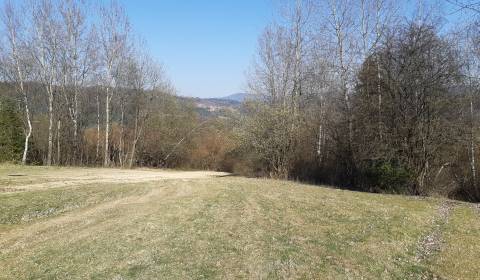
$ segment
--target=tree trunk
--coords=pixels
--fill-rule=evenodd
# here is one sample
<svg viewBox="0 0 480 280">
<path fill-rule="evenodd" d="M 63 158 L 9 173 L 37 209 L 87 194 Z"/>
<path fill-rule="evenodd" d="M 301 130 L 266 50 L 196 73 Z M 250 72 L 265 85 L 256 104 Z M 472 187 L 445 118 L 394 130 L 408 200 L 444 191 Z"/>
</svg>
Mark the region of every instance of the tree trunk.
<svg viewBox="0 0 480 280">
<path fill-rule="evenodd" d="M 28 104 L 28 99 L 27 94 L 24 87 L 23 78 L 18 61 L 17 62 L 17 73 L 19 77 L 20 83 L 20 90 L 23 96 L 24 105 L 25 111 L 25 115 L 27 123 L 27 131 L 25 136 L 24 147 L 22 158 L 22 164 L 25 165 L 26 163 L 29 146 L 29 140 L 32 134 L 32 126 L 30 116 L 30 112 Z"/>
<path fill-rule="evenodd" d="M 25 106 L 25 113 L 27 121 L 27 127 L 28 125 L 26 136 L 25 135 L 24 149 L 22 157 L 22 164 L 25 165 L 26 163 L 29 146 L 29 140 L 31 136 L 32 132 L 32 126 L 31 122 L 29 109 L 28 105 L 28 101 L 26 92 L 23 90 L 23 95 Z M 22 87 L 23 88 L 23 84 Z"/>
<path fill-rule="evenodd" d="M 321 161 L 322 156 L 322 152 L 323 132 L 323 127 L 322 122 L 319 126 L 319 130 L 317 146 L 317 155 Z"/>
<path fill-rule="evenodd" d="M 134 159 L 135 157 L 136 145 L 139 138 L 138 123 L 138 112 L 135 117 L 135 121 L 134 136 L 131 150 L 131 154 L 129 162 L 129 168 L 132 168 L 133 166 Z"/>
<path fill-rule="evenodd" d="M 378 105 L 378 130 L 379 140 L 381 141 L 383 140 L 382 109 L 383 104 L 382 103 L 382 96 L 380 80 L 381 80 L 380 69 L 380 63 L 378 55 L 377 56 L 376 62 L 377 74 L 377 83 Z M 377 0 L 375 3 L 376 5 L 375 34 L 376 38 L 375 39 L 376 41 L 374 46 L 376 46 L 379 39 L 381 38 L 382 34 L 380 24 L 380 12 L 382 4 L 382 2 Z"/>
<path fill-rule="evenodd" d="M 110 162 L 109 140 L 110 124 L 110 94 L 109 87 L 107 87 L 106 92 L 106 96 L 105 115 L 106 113 L 105 120 L 105 137 L 104 158 L 104 164 L 102 164 L 106 167 L 109 166 Z"/>
<path fill-rule="evenodd" d="M 51 87 L 50 85 L 47 89 L 49 95 L 48 102 L 49 121 L 48 134 L 48 142 L 47 161 L 47 166 L 51 166 L 52 162 L 53 139 L 53 92 L 51 91 Z"/>
<path fill-rule="evenodd" d="M 470 95 L 470 113 L 471 117 L 470 132 L 470 164 L 472 176 L 472 183 L 475 188 L 476 186 L 476 177 L 475 156 L 475 144 L 474 123 L 474 117 L 473 98 L 471 93 Z"/>
<path fill-rule="evenodd" d="M 123 167 L 124 167 L 125 164 L 124 159 L 124 118 L 125 114 L 124 109 L 125 111 L 125 106 L 124 101 L 122 101 L 121 108 L 121 115 L 120 128 L 121 126 L 119 149 L 119 156 L 120 166 Z"/>
<path fill-rule="evenodd" d="M 133 165 L 135 158 L 136 149 L 137 141 L 139 139 L 135 139 L 132 144 L 132 148 L 129 164 L 129 168 L 132 168 L 133 166 Z"/>
<path fill-rule="evenodd" d="M 59 165 L 60 165 L 61 155 L 60 142 L 61 138 L 60 140 L 61 123 L 60 118 L 57 122 L 57 160 L 56 164 Z"/>
<path fill-rule="evenodd" d="M 98 92 L 96 96 L 97 114 L 97 132 L 96 151 L 95 162 L 97 163 L 99 157 L 100 141 L 100 105 L 99 94 Z"/>
<path fill-rule="evenodd" d="M 73 127 L 74 129 L 73 133 L 74 149 L 74 162 L 78 161 L 77 160 L 77 157 L 79 153 L 78 136 L 78 125 L 77 118 L 76 116 L 73 122 Z"/>
</svg>

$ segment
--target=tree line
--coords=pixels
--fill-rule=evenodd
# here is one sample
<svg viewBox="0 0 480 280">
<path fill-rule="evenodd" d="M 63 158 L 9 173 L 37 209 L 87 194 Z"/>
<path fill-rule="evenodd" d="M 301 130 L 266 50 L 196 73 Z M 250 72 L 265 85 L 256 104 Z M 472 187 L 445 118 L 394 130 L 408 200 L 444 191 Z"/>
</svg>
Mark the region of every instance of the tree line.
<svg viewBox="0 0 480 280">
<path fill-rule="evenodd" d="M 247 162 L 250 172 L 278 178 L 290 178 L 330 184 L 358 190 L 428 195 L 433 193 L 475 201 L 480 200 L 480 187 L 478 183 L 478 111 L 480 87 L 480 16 L 475 10 L 479 3 L 462 1 L 440 2 L 445 5 L 454 5 L 448 10 L 419 1 L 412 16 L 403 11 L 400 1 L 378 0 L 319 0 L 315 1 L 290 1 L 283 9 L 281 19 L 267 27 L 259 39 L 258 53 L 249 74 L 249 90 L 262 98 L 247 104 L 238 134 L 243 151 L 250 155 Z M 465 20 L 454 25 L 448 22 L 444 15 L 452 10 L 463 14 Z"/>
<path fill-rule="evenodd" d="M 21 163 L 39 163 L 47 165 L 74 165 L 93 164 L 107 166 L 133 166 L 138 160 L 138 151 L 141 141 L 150 131 L 146 131 L 153 121 L 178 120 L 188 118 L 189 112 L 173 99 L 174 89 L 166 77 L 161 65 L 149 54 L 144 42 L 132 29 L 123 7 L 113 0 L 108 5 L 94 5 L 87 1 L 65 0 L 43 0 L 39 1 L 5 1 L 1 10 L 1 31 L 0 68 L 3 85 L 2 94 L 15 100 L 24 125 Z M 190 124 L 186 124 L 183 130 L 188 130 Z M 178 131 L 180 124 L 172 131 Z"/>
</svg>

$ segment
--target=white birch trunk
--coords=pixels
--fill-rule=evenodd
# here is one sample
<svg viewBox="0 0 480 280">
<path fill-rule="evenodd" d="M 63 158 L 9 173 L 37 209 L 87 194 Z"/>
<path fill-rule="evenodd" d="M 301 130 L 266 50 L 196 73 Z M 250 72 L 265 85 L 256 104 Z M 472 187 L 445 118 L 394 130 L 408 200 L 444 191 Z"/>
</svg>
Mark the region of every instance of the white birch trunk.
<svg viewBox="0 0 480 280">
<path fill-rule="evenodd" d="M 474 123 L 474 114 L 473 101 L 473 97 L 471 93 L 470 98 L 470 113 L 471 117 L 470 136 L 470 164 L 472 176 L 473 185 L 476 186 L 476 171 L 475 162 L 476 158 L 475 157 L 475 144 Z"/>
<path fill-rule="evenodd" d="M 141 127 L 139 130 L 138 117 L 138 111 L 135 117 L 135 118 L 134 139 L 132 144 L 130 160 L 129 161 L 129 168 L 131 168 L 133 167 L 133 163 L 135 159 L 135 156 L 137 143 L 140 137 L 141 131 Z"/>
<path fill-rule="evenodd" d="M 109 135 L 110 129 L 110 91 L 109 87 L 107 87 L 106 92 L 106 96 L 105 115 L 106 113 L 105 120 L 105 138 L 104 159 L 104 164 L 102 164 L 106 167 L 110 165 L 110 158 L 109 143 L 109 139 L 110 133 Z"/>
<path fill-rule="evenodd" d="M 98 157 L 99 159 L 100 143 L 100 103 L 99 96 L 98 92 L 96 96 L 97 114 L 97 130 L 96 153 L 95 160 L 97 163 Z"/>
<path fill-rule="evenodd" d="M 22 89 L 23 93 L 24 103 L 26 119 L 27 123 L 27 132 L 25 136 L 24 147 L 22 158 L 22 164 L 25 165 L 26 163 L 29 146 L 29 140 L 32 134 L 32 126 L 31 122 L 27 96 L 26 92 Z"/>
<path fill-rule="evenodd" d="M 53 91 L 52 93 L 51 88 L 47 89 L 48 93 L 48 112 L 49 116 L 48 137 L 48 142 L 47 161 L 47 166 L 51 166 L 52 162 L 53 141 Z"/>
<path fill-rule="evenodd" d="M 60 165 L 61 155 L 61 147 L 60 149 L 61 142 L 60 135 L 61 127 L 61 123 L 60 118 L 57 122 L 57 160 L 56 164 L 59 165 Z"/>
</svg>

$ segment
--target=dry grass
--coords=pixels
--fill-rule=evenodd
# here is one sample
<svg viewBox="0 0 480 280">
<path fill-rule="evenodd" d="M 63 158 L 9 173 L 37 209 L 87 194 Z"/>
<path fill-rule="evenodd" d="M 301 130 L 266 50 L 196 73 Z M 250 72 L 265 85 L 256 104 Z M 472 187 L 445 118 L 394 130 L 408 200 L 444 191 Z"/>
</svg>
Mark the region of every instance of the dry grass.
<svg viewBox="0 0 480 280">
<path fill-rule="evenodd" d="M 437 271 L 440 276 L 445 279 L 479 279 L 480 275 L 480 214 L 472 207 L 458 207 L 451 216 L 448 224 L 445 229 L 444 242 L 444 249 L 430 262 L 431 270 Z"/>
<path fill-rule="evenodd" d="M 439 275 L 447 279 L 475 279 L 475 271 L 479 271 L 478 245 L 480 241 L 478 216 L 467 203 L 456 206 L 444 232 L 445 240 L 441 251 L 430 259 L 420 262 L 416 260 L 420 240 L 432 231 L 432 223 L 437 217 L 440 200 L 350 192 L 279 181 L 239 178 L 188 177 L 178 173 L 175 179 L 165 180 L 160 177 L 146 181 L 108 182 L 104 181 L 50 188 L 46 183 L 44 188 L 26 188 L 21 192 L 9 192 L 0 195 L 0 279 L 35 279 L 39 278 L 76 279 L 94 278 L 101 279 L 231 279 L 235 278 L 264 279 L 414 279 Z M 0 168 L 0 180 L 4 180 L 7 173 L 23 173 L 58 182 L 55 178 L 65 179 L 66 169 L 25 168 L 6 166 Z M 74 181 L 93 171 L 89 169 L 68 169 L 69 181 Z M 24 177 L 13 177 L 8 180 L 24 180 L 17 185 L 27 185 Z M 101 173 L 111 175 L 119 171 L 101 169 Z M 142 171 L 129 171 L 142 177 Z"/>
<path fill-rule="evenodd" d="M 197 179 L 229 175 L 228 173 L 204 171 L 182 171 L 143 169 L 135 169 L 137 170 L 125 169 L 81 168 L 55 167 L 23 167 L 19 168 L 13 165 L 0 165 L 0 193 L 5 192 L 25 191 L 42 190 L 48 188 L 59 188 L 71 186 L 76 186 L 94 184 L 141 183 L 160 180 L 177 179 Z"/>
</svg>

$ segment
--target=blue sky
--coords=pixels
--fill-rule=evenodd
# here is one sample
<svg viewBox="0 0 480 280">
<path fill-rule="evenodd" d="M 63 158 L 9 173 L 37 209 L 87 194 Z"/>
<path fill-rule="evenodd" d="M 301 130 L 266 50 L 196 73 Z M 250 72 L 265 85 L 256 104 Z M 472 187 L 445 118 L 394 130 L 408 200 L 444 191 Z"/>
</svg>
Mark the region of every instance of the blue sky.
<svg viewBox="0 0 480 280">
<path fill-rule="evenodd" d="M 258 35 L 271 20 L 275 13 L 274 4 L 269 0 L 144 0 L 140 1 L 128 0 L 122 0 L 133 27 L 147 42 L 148 48 L 155 57 L 164 64 L 168 76 L 172 81 L 177 89 L 179 95 L 205 97 L 217 97 L 224 96 L 245 90 L 245 73 L 251 61 L 256 49 Z"/>
<path fill-rule="evenodd" d="M 172 81 L 177 89 L 179 95 L 203 97 L 218 97 L 245 91 L 245 72 L 248 68 L 256 51 L 257 41 L 258 36 L 266 25 L 271 22 L 278 11 L 276 4 L 279 0 L 136 0 L 119 0 L 125 7 L 134 29 L 145 39 L 150 50 L 155 57 L 164 64 L 168 76 Z M 413 5 L 419 0 L 399 0 L 406 5 L 407 13 L 414 10 Z M 424 0 L 431 5 L 438 0 Z M 440 5 L 450 5 L 439 0 Z M 460 15 L 449 16 L 454 19 Z"/>
</svg>

